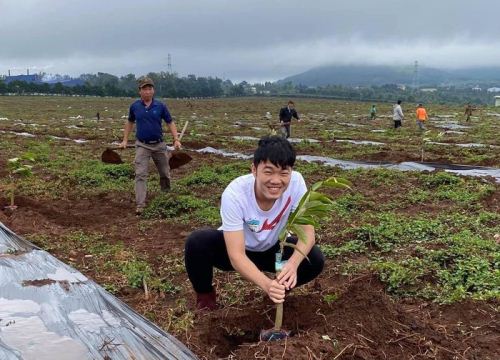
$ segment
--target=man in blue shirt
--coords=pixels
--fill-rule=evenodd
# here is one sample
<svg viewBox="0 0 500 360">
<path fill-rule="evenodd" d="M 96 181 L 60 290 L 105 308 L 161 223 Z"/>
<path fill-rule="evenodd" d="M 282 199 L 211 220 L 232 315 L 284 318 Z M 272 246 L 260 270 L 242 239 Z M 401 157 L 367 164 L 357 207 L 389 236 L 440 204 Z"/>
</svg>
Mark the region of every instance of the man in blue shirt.
<svg viewBox="0 0 500 360">
<path fill-rule="evenodd" d="M 147 189 L 146 185 L 148 175 L 149 159 L 152 158 L 159 172 L 161 190 L 166 192 L 170 190 L 169 155 L 166 144 L 163 140 L 162 118 L 165 121 L 173 137 L 175 150 L 181 147 L 177 131 L 167 106 L 154 98 L 154 81 L 148 77 L 141 77 L 138 81 L 139 92 L 141 99 L 136 101 L 130 106 L 128 120 L 125 125 L 123 141 L 119 146 L 124 149 L 127 145 L 129 135 L 132 131 L 135 123 L 137 125 L 136 134 L 135 179 L 136 207 L 136 214 L 140 215 L 144 209 L 146 201 Z"/>
</svg>

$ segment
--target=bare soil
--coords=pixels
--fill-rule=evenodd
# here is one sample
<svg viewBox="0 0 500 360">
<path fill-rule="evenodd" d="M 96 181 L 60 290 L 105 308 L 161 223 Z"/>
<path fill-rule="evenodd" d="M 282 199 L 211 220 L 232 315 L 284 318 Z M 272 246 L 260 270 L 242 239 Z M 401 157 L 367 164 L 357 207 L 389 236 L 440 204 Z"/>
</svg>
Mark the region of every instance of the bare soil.
<svg viewBox="0 0 500 360">
<path fill-rule="evenodd" d="M 284 328 L 292 332 L 292 336 L 285 341 L 266 343 L 258 341 L 260 331 L 273 326 L 274 309 L 269 300 L 259 295 L 245 304 L 224 307 L 211 313 L 196 312 L 193 327 L 188 333 L 175 334 L 203 359 L 451 359 L 497 359 L 500 352 L 500 319 L 497 311 L 498 303 L 469 301 L 448 306 L 442 306 L 417 300 L 398 300 L 386 294 L 384 287 L 376 277 L 368 273 L 354 278 L 332 274 L 333 262 L 328 262 L 323 275 L 308 287 L 307 296 L 299 289 L 292 292 L 285 303 Z M 78 229 L 106 234 L 110 242 L 121 241 L 138 251 L 151 255 L 151 262 L 156 262 L 154 254 L 165 253 L 182 255 L 184 239 L 192 228 L 160 221 L 145 234 L 137 229 L 139 220 L 133 213 L 133 201 L 119 194 L 110 193 L 96 198 L 76 198 L 49 202 L 19 197 L 17 201 L 19 208 L 9 217 L 0 211 L 0 221 L 20 235 L 38 234 L 61 235 Z M 168 311 L 179 297 L 188 298 L 188 307 L 193 308 L 194 303 L 191 291 L 184 291 L 174 297 L 155 293 L 147 302 L 139 289 L 123 288 L 117 295 L 143 315 L 151 311 L 160 316 Z M 337 299 L 328 304 L 324 299 L 325 294 L 336 294 Z M 43 280 L 39 280 L 30 286 L 44 286 Z M 68 258 L 69 254 L 55 254 L 64 260 Z M 187 282 L 184 273 L 178 281 Z M 1 198 L 0 206 L 5 205 L 7 199 Z M 98 277 L 89 270 L 85 275 Z"/>
<path fill-rule="evenodd" d="M 338 268 L 342 260 L 328 260 L 323 273 L 312 283 L 291 292 L 285 303 L 284 328 L 291 331 L 292 336 L 284 341 L 266 343 L 259 341 L 259 331 L 273 327 L 274 306 L 260 291 L 249 286 L 242 301 L 221 304 L 221 308 L 211 313 L 195 311 L 193 294 L 185 272 L 177 273 L 173 282 L 181 289 L 175 294 L 152 291 L 149 299 L 145 300 L 143 290 L 124 286 L 117 289 L 116 295 L 137 311 L 176 336 L 202 359 L 365 359 L 408 359 L 491 360 L 500 358 L 500 303 L 493 301 L 466 301 L 445 306 L 416 299 L 397 298 L 386 293 L 384 286 L 374 274 L 364 272 L 353 275 L 339 275 Z M 104 192 L 98 195 L 85 195 L 64 187 L 56 200 L 16 195 L 17 209 L 11 213 L 1 210 L 9 203 L 6 194 L 0 192 L 0 221 L 21 236 L 42 236 L 58 239 L 77 231 L 100 234 L 111 244 L 120 243 L 147 258 L 152 267 L 166 266 L 161 257 L 165 255 L 182 262 L 185 237 L 197 228 L 197 224 L 186 225 L 168 220 L 145 221 L 135 216 L 133 194 L 121 192 Z M 266 111 L 276 111 L 283 99 L 275 99 L 261 107 L 261 100 L 245 99 L 227 100 L 171 101 L 175 113 L 185 121 L 196 111 L 199 120 L 206 120 L 206 127 L 198 127 L 193 120 L 189 128 L 206 137 L 186 136 L 182 146 L 189 149 L 199 149 L 207 146 L 250 154 L 254 150 L 255 142 L 234 141 L 232 135 L 258 136 L 250 128 L 256 125 L 264 129 L 266 120 L 260 119 Z M 355 152 L 356 148 L 340 142 L 323 140 L 320 144 L 300 144 L 299 154 L 323 155 L 343 159 L 387 162 L 420 161 L 421 155 L 417 140 L 412 144 L 390 142 L 385 145 Z M 41 99 L 38 106 L 19 106 L 16 99 L 13 109 L 24 108 L 38 109 L 33 119 L 52 124 L 50 135 L 100 140 L 80 147 L 77 152 L 97 159 L 112 140 L 120 140 L 121 133 L 112 137 L 107 131 L 100 137 L 94 133 L 94 126 L 77 133 L 63 128 L 52 130 L 52 125 L 63 126 L 45 119 L 50 109 L 38 110 L 40 106 L 53 108 L 56 100 Z M 378 204 L 385 204 L 418 186 L 415 180 L 402 181 L 395 186 L 378 186 L 365 179 L 356 183 L 356 192 L 370 200 L 356 211 L 361 212 Z M 490 166 L 498 166 L 498 156 L 460 158 L 460 152 L 444 146 L 432 148 L 426 155 L 425 161 Z M 113 273 L 100 272 L 86 266 L 85 253 L 78 248 L 66 252 L 52 252 L 55 256 L 68 263 L 99 283 L 114 283 Z M 350 105 L 312 100 L 305 115 L 326 111 L 331 115 L 325 122 L 347 122 L 352 112 L 360 113 Z M 414 213 L 441 214 L 453 205 L 444 200 L 430 203 L 402 205 L 397 211 L 403 216 Z M 194 160 L 173 172 L 173 182 L 202 167 L 221 162 L 215 156 L 190 152 Z M 18 147 L 15 151 L 5 145 L 0 156 L 0 177 L 7 176 L 6 161 L 30 140 L 18 137 L 12 141 Z M 500 210 L 500 193 L 496 190 L 479 204 L 486 210 L 495 212 Z M 233 274 L 217 274 L 215 279 L 218 293 L 225 291 L 224 285 L 236 279 Z M 81 113 L 89 118 L 94 116 L 96 109 L 77 109 L 58 115 L 57 119 Z M 173 311 L 176 319 L 186 317 L 187 330 L 173 327 L 167 320 Z M 114 120 L 127 109 L 130 99 L 115 100 Z M 358 225 L 339 220 L 327 229 L 333 233 Z M 359 139 L 384 141 L 369 132 L 367 121 Z M 122 121 L 99 123 L 109 130 L 123 128 Z M 52 282 L 49 278 L 27 282 L 24 286 L 44 286 Z M 302 137 L 319 137 L 304 125 Z M 344 240 L 340 235 L 324 241 L 331 244 Z M 74 151 L 74 143 L 53 145 Z M 132 153 L 123 152 L 124 162 L 132 162 Z M 380 120 L 378 124 L 389 131 L 390 121 Z M 14 130 L 14 125 L 5 123 L 1 126 L 7 131 Z M 340 119 L 332 113 L 339 109 L 346 115 Z M 367 262 L 365 254 L 350 262 Z M 34 134 L 46 136 L 46 130 L 31 130 Z M 307 181 L 319 180 L 321 175 L 313 174 Z M 12 109 L 10 118 L 15 119 L 21 117 Z M 235 121 L 249 126 L 233 127 Z M 482 149 L 466 149 L 473 154 Z M 56 181 L 47 173 L 46 181 Z M 213 121 L 204 118 L 216 114 Z M 106 98 L 103 103 L 107 105 L 112 101 Z M 253 114 L 257 108 L 262 114 Z M 500 153 L 492 149 L 491 154 Z"/>
</svg>

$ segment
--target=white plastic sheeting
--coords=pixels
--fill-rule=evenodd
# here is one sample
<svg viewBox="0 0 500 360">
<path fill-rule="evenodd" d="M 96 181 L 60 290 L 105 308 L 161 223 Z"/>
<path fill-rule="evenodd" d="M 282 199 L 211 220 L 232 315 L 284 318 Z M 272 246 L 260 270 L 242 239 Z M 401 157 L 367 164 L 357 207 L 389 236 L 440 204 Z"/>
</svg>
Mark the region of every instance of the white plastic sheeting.
<svg viewBox="0 0 500 360">
<path fill-rule="evenodd" d="M 381 168 L 403 171 L 432 171 L 440 169 L 449 172 L 464 176 L 468 176 L 485 177 L 490 176 L 495 178 L 496 182 L 500 183 L 500 168 L 448 164 L 413 162 L 390 163 L 388 162 L 369 162 L 341 160 L 322 156 L 306 155 L 297 155 L 297 160 L 309 162 L 318 162 L 328 166 L 337 166 L 346 170 L 362 168 L 362 169 Z M 254 155 L 249 155 L 221 150 L 210 147 L 195 150 L 200 153 L 209 153 L 229 157 L 243 159 L 252 159 Z"/>
<path fill-rule="evenodd" d="M 42 250 L 16 235 L 0 223 L 0 360 L 107 359 L 174 359 L 185 360 L 196 359 L 195 355 L 176 339 L 141 316 L 125 304 L 79 272 Z"/>
</svg>

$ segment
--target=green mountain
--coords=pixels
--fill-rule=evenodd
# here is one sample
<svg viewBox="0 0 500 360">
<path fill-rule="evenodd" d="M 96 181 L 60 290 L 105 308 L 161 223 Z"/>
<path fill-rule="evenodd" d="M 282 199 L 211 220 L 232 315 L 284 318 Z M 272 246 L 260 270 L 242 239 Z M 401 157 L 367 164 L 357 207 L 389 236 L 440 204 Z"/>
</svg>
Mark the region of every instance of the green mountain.
<svg viewBox="0 0 500 360">
<path fill-rule="evenodd" d="M 291 82 L 296 85 L 313 86 L 337 85 L 356 86 L 382 85 L 389 84 L 397 84 L 412 85 L 414 77 L 414 68 L 411 66 L 380 66 L 358 65 L 333 65 L 314 68 L 297 75 L 290 76 L 279 81 L 279 83 Z M 494 86 L 495 85 L 500 85 L 500 67 L 486 67 L 455 69 L 440 69 L 424 67 L 419 67 L 418 78 L 420 86 L 483 84 Z"/>
</svg>

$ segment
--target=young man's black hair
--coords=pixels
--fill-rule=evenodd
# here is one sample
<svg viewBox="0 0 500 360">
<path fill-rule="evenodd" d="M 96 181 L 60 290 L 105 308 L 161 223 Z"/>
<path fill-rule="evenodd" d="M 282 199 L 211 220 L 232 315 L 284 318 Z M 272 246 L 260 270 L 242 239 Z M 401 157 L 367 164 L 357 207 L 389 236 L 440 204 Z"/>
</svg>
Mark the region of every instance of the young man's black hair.
<svg viewBox="0 0 500 360">
<path fill-rule="evenodd" d="M 255 152 L 253 162 L 256 168 L 260 162 L 270 161 L 274 165 L 282 168 L 293 167 L 295 162 L 296 156 L 295 150 L 289 141 L 280 136 L 265 136 L 259 140 L 258 147 Z"/>
</svg>

